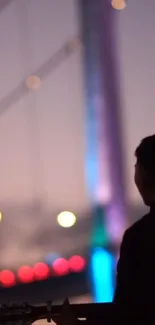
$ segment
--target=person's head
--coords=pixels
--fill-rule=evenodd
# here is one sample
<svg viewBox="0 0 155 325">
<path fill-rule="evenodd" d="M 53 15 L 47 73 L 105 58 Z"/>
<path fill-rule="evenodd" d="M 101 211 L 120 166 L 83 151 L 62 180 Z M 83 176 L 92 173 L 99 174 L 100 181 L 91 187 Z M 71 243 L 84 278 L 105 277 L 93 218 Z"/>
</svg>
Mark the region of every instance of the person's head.
<svg viewBox="0 0 155 325">
<path fill-rule="evenodd" d="M 135 183 L 142 197 L 145 204 L 149 206 L 153 203 L 155 203 L 155 135 L 154 135 L 146 137 L 142 140 L 140 144 L 136 149 L 135 154 L 136 158 L 135 173 Z"/>
</svg>

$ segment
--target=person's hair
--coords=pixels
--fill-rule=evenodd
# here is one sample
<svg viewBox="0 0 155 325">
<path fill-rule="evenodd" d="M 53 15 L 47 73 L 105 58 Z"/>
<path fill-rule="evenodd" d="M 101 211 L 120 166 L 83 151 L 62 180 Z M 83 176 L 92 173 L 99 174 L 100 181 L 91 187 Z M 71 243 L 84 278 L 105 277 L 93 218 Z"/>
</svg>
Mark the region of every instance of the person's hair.
<svg viewBox="0 0 155 325">
<path fill-rule="evenodd" d="M 137 159 L 137 163 L 152 177 L 155 177 L 155 134 L 154 134 L 143 139 L 138 147 L 136 148 L 135 155 Z"/>
</svg>

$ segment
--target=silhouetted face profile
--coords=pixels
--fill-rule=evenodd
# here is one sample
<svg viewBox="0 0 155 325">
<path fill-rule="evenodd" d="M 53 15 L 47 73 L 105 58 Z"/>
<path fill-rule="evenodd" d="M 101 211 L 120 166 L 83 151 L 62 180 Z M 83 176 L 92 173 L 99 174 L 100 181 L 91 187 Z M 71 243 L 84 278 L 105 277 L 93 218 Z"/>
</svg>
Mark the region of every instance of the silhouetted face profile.
<svg viewBox="0 0 155 325">
<path fill-rule="evenodd" d="M 134 180 L 137 187 L 141 196 L 142 196 L 143 200 L 146 205 L 150 206 L 155 203 L 155 135 L 153 135 L 143 139 L 140 144 L 137 148 L 135 152 L 136 159 L 135 172 Z"/>
<path fill-rule="evenodd" d="M 135 169 L 135 175 L 134 177 L 135 183 L 141 196 L 143 200 L 146 205 L 150 205 L 149 194 L 147 190 L 146 184 L 145 184 L 146 182 L 144 173 L 141 166 L 137 163 L 136 162 Z"/>
</svg>

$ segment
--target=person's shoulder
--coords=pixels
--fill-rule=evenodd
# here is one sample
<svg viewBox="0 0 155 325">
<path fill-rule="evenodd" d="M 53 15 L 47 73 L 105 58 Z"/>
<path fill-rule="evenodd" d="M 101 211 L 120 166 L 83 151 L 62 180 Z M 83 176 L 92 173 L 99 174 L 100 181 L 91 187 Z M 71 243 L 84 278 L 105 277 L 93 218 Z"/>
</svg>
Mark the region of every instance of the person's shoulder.
<svg viewBox="0 0 155 325">
<path fill-rule="evenodd" d="M 140 236 L 147 228 L 148 222 L 148 218 L 149 214 L 147 214 L 145 215 L 140 219 L 133 224 L 125 231 L 125 235 L 126 239 L 127 239 L 131 240 L 130 239 L 134 240 L 135 237 L 137 240 L 137 236 Z"/>
<path fill-rule="evenodd" d="M 127 230 L 128 233 L 131 233 L 137 231 L 141 229 L 146 225 L 148 221 L 149 213 L 145 215 L 130 226 Z"/>
</svg>

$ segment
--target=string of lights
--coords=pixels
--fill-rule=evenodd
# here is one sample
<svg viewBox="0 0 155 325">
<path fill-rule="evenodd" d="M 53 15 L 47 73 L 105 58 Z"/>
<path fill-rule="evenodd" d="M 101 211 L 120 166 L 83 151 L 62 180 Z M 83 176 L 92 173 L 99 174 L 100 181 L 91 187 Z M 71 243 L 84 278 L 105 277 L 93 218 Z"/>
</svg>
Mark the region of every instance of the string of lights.
<svg viewBox="0 0 155 325">
<path fill-rule="evenodd" d="M 51 277 L 58 277 L 67 275 L 71 273 L 77 273 L 81 272 L 86 268 L 87 264 L 87 262 L 85 258 L 79 255 L 74 255 L 67 259 L 61 257 L 54 260 L 52 264 L 49 265 L 48 263 L 42 262 L 37 263 L 32 266 L 27 265 L 23 265 L 19 267 L 17 271 L 13 271 L 8 269 L 2 270 L 0 272 L 0 285 L 3 287 L 11 287 L 17 284 L 22 283 L 31 283 L 35 281 L 38 281 L 45 280 Z"/>
<path fill-rule="evenodd" d="M 9 110 L 13 108 L 13 105 L 23 98 L 28 95 L 30 91 L 36 91 L 41 86 L 41 82 L 50 74 L 57 68 L 67 59 L 73 54 L 80 50 L 82 47 L 82 43 L 79 36 L 74 36 L 73 38 L 69 40 L 64 44 L 62 46 L 58 51 L 54 54 L 40 67 L 34 71 L 33 71 L 31 75 L 25 77 L 21 83 L 8 94 L 4 97 L 1 98 L 0 103 L 0 118 L 2 118 L 5 113 Z"/>
</svg>

